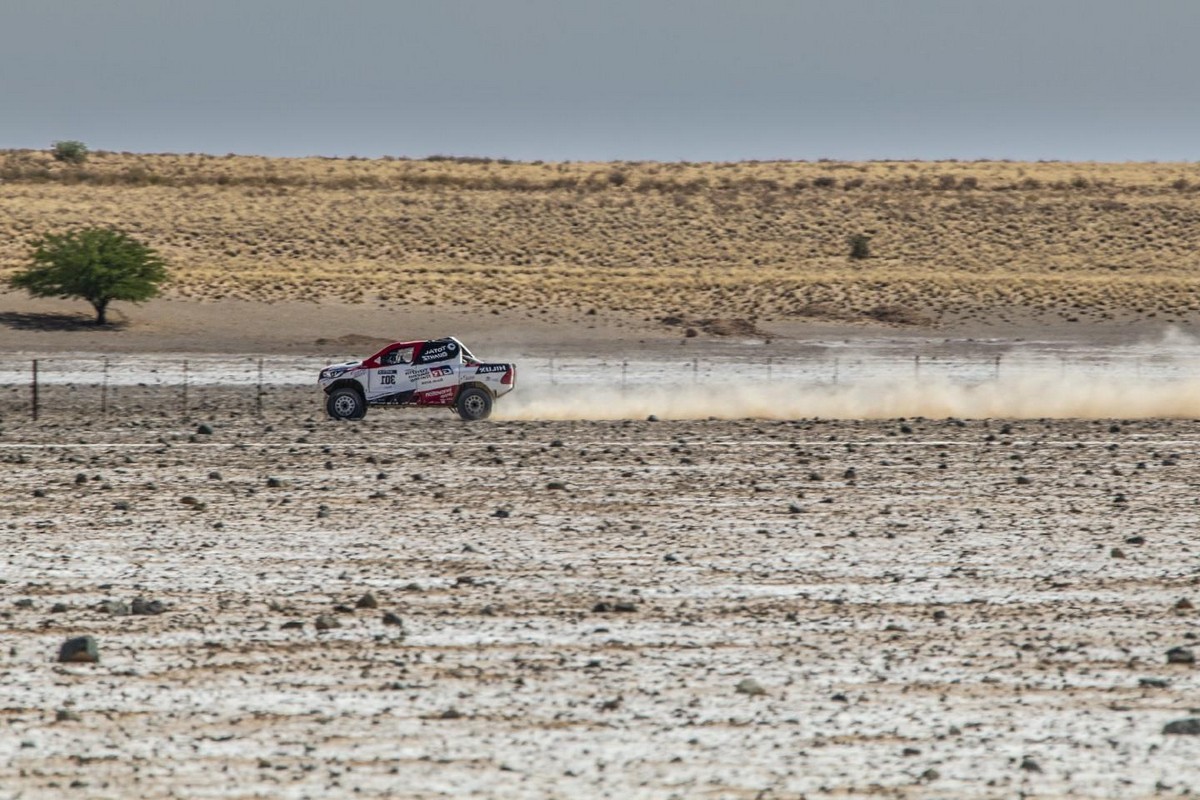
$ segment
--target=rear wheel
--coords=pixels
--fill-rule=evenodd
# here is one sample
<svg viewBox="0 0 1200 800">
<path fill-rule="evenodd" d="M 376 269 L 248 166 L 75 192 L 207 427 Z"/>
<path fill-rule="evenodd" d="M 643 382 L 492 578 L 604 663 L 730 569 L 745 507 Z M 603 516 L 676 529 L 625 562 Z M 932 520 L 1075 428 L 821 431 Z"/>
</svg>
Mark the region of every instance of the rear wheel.
<svg viewBox="0 0 1200 800">
<path fill-rule="evenodd" d="M 361 392 L 353 388 L 343 387 L 334 390 L 328 394 L 326 407 L 328 415 L 333 419 L 342 420 L 354 420 L 361 419 L 366 414 L 367 406 L 364 398 Z"/>
<path fill-rule="evenodd" d="M 488 418 L 492 410 L 493 401 L 490 392 L 476 387 L 469 387 L 459 394 L 456 404 L 456 409 L 460 417 L 465 421 L 476 421 Z"/>
</svg>

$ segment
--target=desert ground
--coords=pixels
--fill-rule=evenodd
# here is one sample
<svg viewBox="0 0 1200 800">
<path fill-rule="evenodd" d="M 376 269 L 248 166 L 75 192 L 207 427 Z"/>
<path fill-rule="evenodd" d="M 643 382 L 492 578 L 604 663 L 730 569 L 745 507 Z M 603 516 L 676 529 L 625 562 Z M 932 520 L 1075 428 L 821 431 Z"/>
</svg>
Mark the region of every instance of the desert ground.
<svg viewBox="0 0 1200 800">
<path fill-rule="evenodd" d="M 625 325 L 653 332 L 692 327 L 703 336 L 764 324 L 827 323 L 923 326 L 943 324 L 1104 324 L 1120 320 L 1193 321 L 1197 313 L 1195 259 L 1200 203 L 1200 164 L 1098 164 L 985 162 L 519 163 L 473 158 L 387 159 L 270 159 L 245 156 L 94 154 L 81 166 L 56 163 L 46 151 L 0 151 L 0 277 L 20 267 L 30 238 L 72 226 L 118 226 L 161 251 L 175 272 L 169 296 L 193 300 L 332 301 L 371 308 L 401 305 L 506 313 L 541 322 L 576 325 L 595 315 L 623 315 Z M 850 236 L 868 236 L 870 258 L 850 260 Z"/>
<path fill-rule="evenodd" d="M 148 412 L 109 418 L 61 412 L 34 423 L 11 413 L 0 421 L 5 494 L 2 675 L 7 736 L 0 738 L 0 796 L 7 797 L 779 797 L 1154 797 L 1200 791 L 1200 737 L 1163 734 L 1165 724 L 1199 713 L 1195 665 L 1168 663 L 1168 650 L 1195 645 L 1198 568 L 1194 533 L 1200 436 L 1191 422 L 1006 420 L 495 422 L 472 426 L 439 416 L 378 413 L 358 424 L 329 423 L 299 394 L 293 412 L 266 418 L 226 410 L 183 421 Z M 55 664 L 61 642 L 85 634 L 98 640 L 99 664 Z"/>
<path fill-rule="evenodd" d="M 1167 726 L 1200 716 L 1197 646 L 1200 371 L 1195 342 L 1200 166 L 1193 164 L 927 163 L 545 164 L 457 158 L 353 160 L 94 153 L 84 166 L 61 165 L 39 151 L 0 151 L 0 279 L 23 265 L 29 238 L 70 225 L 118 225 L 162 251 L 175 274 L 161 299 L 113 308 L 114 325 L 97 330 L 80 301 L 34 300 L 0 288 L 0 695 L 0 799 L 173 797 L 1146 798 L 1200 793 L 1200 738 Z M 518 387 L 487 423 L 465 425 L 445 412 L 374 410 L 359 424 L 328 421 L 311 374 L 316 365 L 370 354 L 382 340 L 458 334 L 481 355 L 518 361 Z M 93 636 L 99 663 L 58 662 L 62 643 Z M 40 416 L 32 420 L 29 370 L 41 363 Z M 848 236 L 870 236 L 870 259 L 849 259 Z M 259 359 L 268 363 L 263 394 L 253 384 Z"/>
</svg>

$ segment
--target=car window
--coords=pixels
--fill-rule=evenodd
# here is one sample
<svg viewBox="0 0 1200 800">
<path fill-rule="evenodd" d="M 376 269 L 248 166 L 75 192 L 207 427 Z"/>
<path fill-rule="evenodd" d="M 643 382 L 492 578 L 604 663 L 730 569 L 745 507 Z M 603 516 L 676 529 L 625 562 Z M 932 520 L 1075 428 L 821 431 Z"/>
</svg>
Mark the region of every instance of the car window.
<svg viewBox="0 0 1200 800">
<path fill-rule="evenodd" d="M 397 348 L 386 353 L 381 359 L 381 363 L 385 365 L 412 364 L 414 348 L 410 347 Z"/>
</svg>

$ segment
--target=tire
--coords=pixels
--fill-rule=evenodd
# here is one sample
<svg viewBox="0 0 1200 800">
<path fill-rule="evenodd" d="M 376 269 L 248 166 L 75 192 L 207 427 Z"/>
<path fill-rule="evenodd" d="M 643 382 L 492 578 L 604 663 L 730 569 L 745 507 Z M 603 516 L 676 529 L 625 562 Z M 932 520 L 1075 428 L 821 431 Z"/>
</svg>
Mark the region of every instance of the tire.
<svg viewBox="0 0 1200 800">
<path fill-rule="evenodd" d="M 365 416 L 367 409 L 365 399 L 359 390 L 349 387 L 341 387 L 334 390 L 328 394 L 326 408 L 328 415 L 335 420 L 358 420 Z"/>
<path fill-rule="evenodd" d="M 469 387 L 460 392 L 455 406 L 460 418 L 466 421 L 476 421 L 487 419 L 491 414 L 493 403 L 492 395 L 486 390 L 476 387 Z"/>
</svg>

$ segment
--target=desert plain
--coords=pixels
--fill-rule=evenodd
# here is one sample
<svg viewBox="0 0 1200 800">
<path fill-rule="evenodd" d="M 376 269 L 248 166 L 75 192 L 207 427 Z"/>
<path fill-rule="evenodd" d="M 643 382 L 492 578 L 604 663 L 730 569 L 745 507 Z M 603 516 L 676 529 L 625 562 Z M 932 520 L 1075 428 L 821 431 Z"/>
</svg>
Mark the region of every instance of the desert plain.
<svg viewBox="0 0 1200 800">
<path fill-rule="evenodd" d="M 0 158 L 0 272 L 20 267 L 25 239 L 64 224 L 117 224 L 160 248 L 177 269 L 163 299 L 121 308 L 111 329 L 93 330 L 79 304 L 0 293 L 0 361 L 196 356 L 349 358 L 379 339 L 461 334 L 475 350 L 525 359 L 517 391 L 489 422 L 468 426 L 445 413 L 379 409 L 357 424 L 328 421 L 313 385 L 272 385 L 261 413 L 247 387 L 198 387 L 182 409 L 177 385 L 123 385 L 100 413 L 94 378 L 48 387 L 33 421 L 24 384 L 6 385 L 0 403 L 1 798 L 114 797 L 725 797 L 1148 798 L 1200 792 L 1200 739 L 1181 721 L 1200 716 L 1195 665 L 1200 391 L 1185 379 L 1160 388 L 1141 372 L 1041 383 L 1008 373 L 977 382 L 963 407 L 934 403 L 928 375 L 905 376 L 902 406 L 838 404 L 833 390 L 749 381 L 733 406 L 720 379 L 625 388 L 616 373 L 624 360 L 797 360 L 811 343 L 888 342 L 889 351 L 1019 354 L 1031 341 L 1094 348 L 1187 346 L 1196 310 L 1196 165 L 1008 163 L 512 164 L 480 159 L 354 161 L 97 154 L 81 169 L 15 150 Z M 593 383 L 555 388 L 542 368 L 550 358 L 606 358 Z M 58 663 L 59 646 L 72 636 L 94 636 L 99 663 Z M 871 258 L 847 258 L 851 234 L 870 236 Z M 1092 387 L 1080 404 L 1054 405 L 1050 395 Z"/>
</svg>

